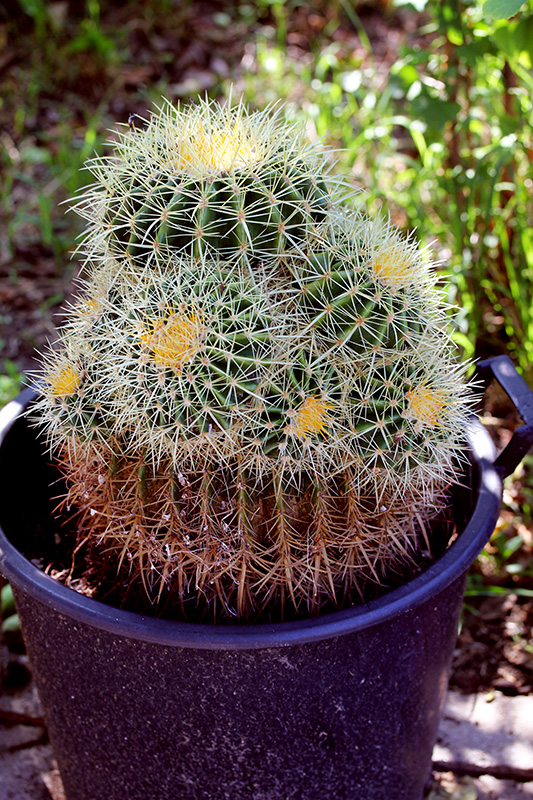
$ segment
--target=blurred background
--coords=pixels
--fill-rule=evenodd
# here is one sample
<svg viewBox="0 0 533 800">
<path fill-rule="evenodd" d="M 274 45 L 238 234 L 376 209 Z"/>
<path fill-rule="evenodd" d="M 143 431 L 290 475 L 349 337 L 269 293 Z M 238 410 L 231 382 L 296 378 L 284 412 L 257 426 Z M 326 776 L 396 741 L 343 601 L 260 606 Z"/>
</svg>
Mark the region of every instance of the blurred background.
<svg viewBox="0 0 533 800">
<path fill-rule="evenodd" d="M 405 230 L 414 230 L 442 265 L 442 279 L 454 307 L 455 339 L 464 358 L 479 358 L 506 352 L 533 387 L 533 0 L 488 0 L 485 6 L 478 0 L 319 0 L 193 1 L 3 0 L 0 19 L 0 403 L 17 393 L 24 372 L 34 367 L 35 349 L 42 349 L 61 320 L 61 306 L 70 298 L 80 266 L 71 256 L 81 222 L 61 204 L 91 179 L 83 164 L 90 155 L 104 153 L 118 123 L 126 125 L 131 114 L 145 115 L 163 97 L 186 102 L 200 93 L 219 99 L 243 96 L 251 109 L 282 100 L 287 117 L 304 120 L 310 139 L 320 138 L 337 152 L 337 169 L 349 175 L 373 214 L 381 209 Z M 533 460 L 531 456 L 507 482 L 504 509 L 494 536 L 471 571 L 463 628 L 451 680 L 466 691 L 499 689 L 510 694 L 533 692 Z M 486 419 L 503 441 L 514 423 L 505 397 L 495 398 Z"/>
</svg>

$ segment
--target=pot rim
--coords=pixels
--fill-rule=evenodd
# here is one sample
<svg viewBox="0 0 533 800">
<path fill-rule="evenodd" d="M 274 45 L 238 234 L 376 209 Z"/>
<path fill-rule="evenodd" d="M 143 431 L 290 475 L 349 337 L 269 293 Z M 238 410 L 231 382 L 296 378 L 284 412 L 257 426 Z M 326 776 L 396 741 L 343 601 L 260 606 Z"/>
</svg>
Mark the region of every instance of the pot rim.
<svg viewBox="0 0 533 800">
<path fill-rule="evenodd" d="M 22 555 L 7 538 L 0 526 L 0 572 L 17 588 L 60 613 L 77 621 L 119 636 L 174 647 L 216 650 L 257 649 L 305 644 L 351 633 L 385 622 L 427 601 L 463 575 L 482 549 L 492 532 L 500 510 L 503 487 L 501 475 L 494 466 L 495 448 L 488 434 L 479 421 L 473 418 L 467 430 L 472 459 L 478 468 L 479 488 L 475 506 L 467 526 L 447 550 L 423 572 L 404 584 L 365 604 L 311 618 L 284 622 L 225 625 L 176 621 L 146 616 L 113 607 L 77 592 L 44 573 Z M 0 411 L 0 445 L 10 429 L 37 394 L 33 389 L 26 389 Z"/>
</svg>

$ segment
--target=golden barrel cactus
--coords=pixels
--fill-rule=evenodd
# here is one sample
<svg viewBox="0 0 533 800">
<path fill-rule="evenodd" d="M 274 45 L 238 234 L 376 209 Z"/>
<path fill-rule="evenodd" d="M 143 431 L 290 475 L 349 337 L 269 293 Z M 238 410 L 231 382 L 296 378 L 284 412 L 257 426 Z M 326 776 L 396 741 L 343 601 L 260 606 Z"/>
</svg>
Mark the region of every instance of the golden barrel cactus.
<svg viewBox="0 0 533 800">
<path fill-rule="evenodd" d="M 244 108 L 203 103 L 176 111 L 167 105 L 150 119 L 145 129 L 122 134 L 115 157 L 92 163 L 97 181 L 74 206 L 90 223 L 83 243 L 88 269 L 85 285 L 54 348 L 44 357 L 38 412 L 69 483 L 64 505 L 77 510 L 79 536 L 112 561 L 130 592 L 138 584 L 166 614 L 189 619 L 279 619 L 352 603 L 412 572 L 432 548 L 430 524 L 445 504 L 445 490 L 460 468 L 470 396 L 451 340 L 447 310 L 426 253 L 382 218 L 371 219 L 355 207 L 344 181 L 332 177 L 325 155 L 307 143 L 302 131 L 270 111 L 248 115 Z"/>
</svg>

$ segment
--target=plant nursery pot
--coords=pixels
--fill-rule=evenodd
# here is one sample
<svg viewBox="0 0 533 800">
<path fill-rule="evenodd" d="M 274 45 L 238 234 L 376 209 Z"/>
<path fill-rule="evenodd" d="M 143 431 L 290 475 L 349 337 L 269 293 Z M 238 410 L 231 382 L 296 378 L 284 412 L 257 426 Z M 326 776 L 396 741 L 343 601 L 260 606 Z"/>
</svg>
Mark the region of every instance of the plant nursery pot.
<svg viewBox="0 0 533 800">
<path fill-rule="evenodd" d="M 51 509 L 49 484 L 57 477 L 21 412 L 34 396 L 30 389 L 3 410 L 0 431 L 0 484 L 4 489 L 0 509 L 0 569 L 12 584 L 43 710 L 68 800 L 421 800 L 431 768 L 431 755 L 444 701 L 467 569 L 491 535 L 501 506 L 502 476 L 513 469 L 532 443 L 533 396 L 505 356 L 480 364 L 480 375 L 498 378 L 526 421 L 497 461 L 491 440 L 480 424 L 472 422 L 470 466 L 455 499 L 455 515 L 461 534 L 436 562 L 411 581 L 367 604 L 310 619 L 273 624 L 241 625 L 193 624 L 146 617 L 111 607 L 71 590 L 42 572 L 20 552 Z"/>
</svg>

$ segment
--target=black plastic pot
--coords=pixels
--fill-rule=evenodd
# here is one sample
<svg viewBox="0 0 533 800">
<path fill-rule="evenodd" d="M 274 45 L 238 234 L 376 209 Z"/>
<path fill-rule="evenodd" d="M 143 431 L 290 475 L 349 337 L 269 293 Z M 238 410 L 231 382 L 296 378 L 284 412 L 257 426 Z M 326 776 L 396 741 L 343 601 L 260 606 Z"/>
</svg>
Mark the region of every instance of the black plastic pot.
<svg viewBox="0 0 533 800">
<path fill-rule="evenodd" d="M 6 535 L 0 534 L 0 569 L 12 583 L 52 744 L 57 756 L 68 800 L 385 800 L 420 800 L 430 772 L 432 750 L 443 705 L 467 568 L 488 540 L 501 507 L 502 475 L 512 471 L 533 441 L 533 397 L 506 357 L 499 357 L 480 364 L 480 375 L 496 375 L 526 420 L 497 462 L 490 438 L 478 423 L 472 423 L 469 486 L 457 494 L 456 515 L 463 532 L 437 562 L 409 583 L 366 605 L 304 621 L 246 626 L 199 625 L 148 618 L 117 610 L 72 591 L 36 569 L 20 553 L 48 506 L 50 471 L 26 422 L 17 416 L 33 395 L 28 391 L 1 413 L 0 428 L 0 519 Z"/>
</svg>

